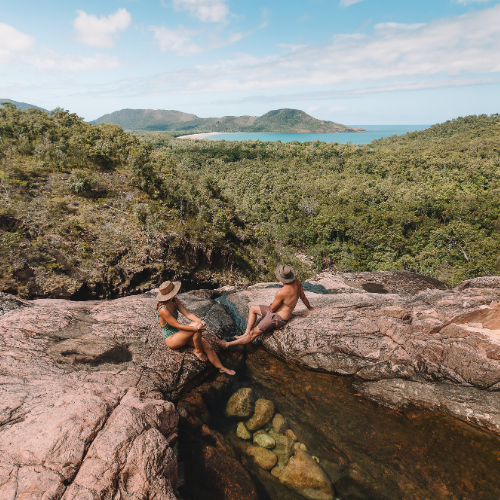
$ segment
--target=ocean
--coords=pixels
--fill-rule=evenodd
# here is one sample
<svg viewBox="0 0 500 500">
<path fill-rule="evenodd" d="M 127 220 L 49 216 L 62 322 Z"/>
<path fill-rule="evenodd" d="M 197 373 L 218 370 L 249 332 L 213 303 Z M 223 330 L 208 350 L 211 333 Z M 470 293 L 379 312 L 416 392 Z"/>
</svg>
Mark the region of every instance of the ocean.
<svg viewBox="0 0 500 500">
<path fill-rule="evenodd" d="M 431 125 L 352 125 L 368 130 L 368 132 L 360 133 L 308 133 L 304 134 L 260 133 L 225 133 L 196 137 L 201 139 L 235 141 L 257 140 L 264 141 L 273 141 L 290 142 L 294 141 L 305 142 L 318 140 L 322 142 L 336 142 L 344 144 L 351 142 L 355 144 L 367 144 L 375 139 L 397 135 L 403 135 L 407 133 L 425 129 Z"/>
</svg>

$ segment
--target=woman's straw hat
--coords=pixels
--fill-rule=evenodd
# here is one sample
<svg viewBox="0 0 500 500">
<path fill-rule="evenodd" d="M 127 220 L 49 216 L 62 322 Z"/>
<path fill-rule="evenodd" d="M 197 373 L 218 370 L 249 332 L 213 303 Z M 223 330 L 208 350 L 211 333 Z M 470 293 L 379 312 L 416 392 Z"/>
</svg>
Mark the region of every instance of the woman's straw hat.
<svg viewBox="0 0 500 500">
<path fill-rule="evenodd" d="M 281 265 L 276 268 L 275 274 L 279 281 L 285 284 L 293 282 L 295 278 L 295 274 L 293 268 L 287 265 Z"/>
<path fill-rule="evenodd" d="M 159 288 L 159 292 L 156 298 L 158 302 L 166 301 L 170 299 L 176 295 L 179 291 L 181 287 L 181 282 L 176 282 L 166 281 L 161 284 Z"/>
</svg>

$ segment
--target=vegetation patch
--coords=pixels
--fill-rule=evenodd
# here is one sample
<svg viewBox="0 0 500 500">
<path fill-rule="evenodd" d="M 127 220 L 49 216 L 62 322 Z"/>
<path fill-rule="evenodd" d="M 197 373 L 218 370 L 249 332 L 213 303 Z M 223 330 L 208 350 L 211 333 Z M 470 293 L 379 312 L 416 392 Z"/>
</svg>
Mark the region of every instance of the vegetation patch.
<svg viewBox="0 0 500 500">
<path fill-rule="evenodd" d="M 307 143 L 199 141 L 178 140 L 163 132 L 128 134 L 116 125 L 92 125 L 61 109 L 50 113 L 37 109 L 19 110 L 7 103 L 0 111 L 0 272 L 3 290 L 28 296 L 107 297 L 139 292 L 168 279 L 219 284 L 273 279 L 274 266 L 283 261 L 293 264 L 303 279 L 324 268 L 345 271 L 408 270 L 431 276 L 451 284 L 475 276 L 500 274 L 500 116 L 471 116 L 436 125 L 424 131 L 374 141 L 369 145 L 311 142 Z"/>
</svg>

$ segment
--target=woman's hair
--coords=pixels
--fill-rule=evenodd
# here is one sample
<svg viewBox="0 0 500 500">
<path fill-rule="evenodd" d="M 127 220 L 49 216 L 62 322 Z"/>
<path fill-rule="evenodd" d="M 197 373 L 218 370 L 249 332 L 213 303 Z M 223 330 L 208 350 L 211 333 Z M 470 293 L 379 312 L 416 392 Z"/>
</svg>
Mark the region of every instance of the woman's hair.
<svg viewBox="0 0 500 500">
<path fill-rule="evenodd" d="M 173 297 L 170 299 L 165 301 L 161 301 L 157 302 L 155 311 L 156 310 L 157 312 L 160 306 L 161 307 L 163 305 L 167 305 L 167 304 L 171 299 L 174 303 L 176 302 L 175 297 Z"/>
</svg>

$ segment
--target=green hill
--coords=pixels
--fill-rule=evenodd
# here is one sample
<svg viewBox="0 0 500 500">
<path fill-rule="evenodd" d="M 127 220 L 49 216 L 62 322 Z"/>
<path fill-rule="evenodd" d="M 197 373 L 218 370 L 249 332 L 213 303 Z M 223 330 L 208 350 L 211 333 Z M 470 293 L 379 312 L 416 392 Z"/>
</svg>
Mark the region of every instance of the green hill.
<svg viewBox="0 0 500 500">
<path fill-rule="evenodd" d="M 29 109 L 37 109 L 41 110 L 46 111 L 45 109 L 34 105 L 22 102 L 15 101 L 10 99 L 2 98 L 0 98 L 0 108 L 3 107 L 2 103 L 6 102 L 10 103 L 16 106 L 18 109 L 23 111 Z"/>
<path fill-rule="evenodd" d="M 161 131 L 182 132 L 192 134 L 210 132 L 259 132 L 282 133 L 321 133 L 344 132 L 363 132 L 363 129 L 349 127 L 334 122 L 319 120 L 302 111 L 294 109 L 282 109 L 271 111 L 259 117 L 253 116 L 227 116 L 220 118 L 200 118 L 195 115 L 171 110 L 160 110 L 124 109 L 103 116 L 93 121 L 93 124 L 103 123 L 120 125 L 124 129 L 134 131 Z"/>
<path fill-rule="evenodd" d="M 470 116 L 435 125 L 426 130 L 380 139 L 366 145 L 315 142 L 211 141 L 178 140 L 165 133 L 128 134 L 115 124 L 93 125 L 66 111 L 20 110 L 9 104 L 0 109 L 0 290 L 26 297 L 63 297 L 77 299 L 112 297 L 144 291 L 169 278 L 195 286 L 272 280 L 275 267 L 284 261 L 292 265 L 303 279 L 325 268 L 343 271 L 411 270 L 453 284 L 470 277 L 500 275 L 500 115 Z M 283 115 L 292 127 L 303 122 L 301 115 L 286 116 L 287 110 L 254 118 L 252 126 L 278 126 Z M 313 261 L 312 268 L 295 258 L 297 253 L 307 254 Z"/>
</svg>

